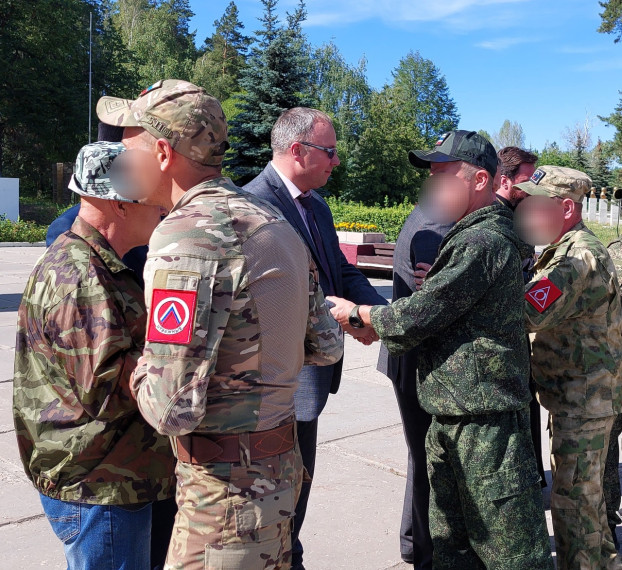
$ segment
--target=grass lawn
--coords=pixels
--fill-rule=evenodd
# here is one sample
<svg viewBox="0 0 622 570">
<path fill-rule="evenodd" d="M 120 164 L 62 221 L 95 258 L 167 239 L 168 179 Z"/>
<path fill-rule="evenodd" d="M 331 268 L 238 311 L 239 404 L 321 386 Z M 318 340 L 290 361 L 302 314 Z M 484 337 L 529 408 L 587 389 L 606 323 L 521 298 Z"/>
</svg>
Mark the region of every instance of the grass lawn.
<svg viewBox="0 0 622 570">
<path fill-rule="evenodd" d="M 615 226 L 603 225 L 593 222 L 586 222 L 587 227 L 594 232 L 594 233 L 604 244 L 606 247 L 613 240 L 617 239 L 617 234 Z"/>
</svg>

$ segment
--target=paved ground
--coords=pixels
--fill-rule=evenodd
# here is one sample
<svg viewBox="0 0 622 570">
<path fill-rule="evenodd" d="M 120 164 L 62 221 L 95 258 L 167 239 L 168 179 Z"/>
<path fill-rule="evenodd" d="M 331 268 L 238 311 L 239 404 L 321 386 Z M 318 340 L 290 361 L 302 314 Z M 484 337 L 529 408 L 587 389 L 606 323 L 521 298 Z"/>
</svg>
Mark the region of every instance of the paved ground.
<svg viewBox="0 0 622 570">
<path fill-rule="evenodd" d="M 366 348 L 348 338 L 342 384 L 339 394 L 331 397 L 320 421 L 319 445 L 315 481 L 302 538 L 306 551 L 305 559 L 308 570 L 338 570 L 342 569 L 373 570 L 404 569 L 409 567 L 400 561 L 398 534 L 406 466 L 406 451 L 391 383 L 375 370 L 379 344 Z M 18 457 L 11 415 L 11 399 L 16 311 L 28 275 L 37 258 L 43 251 L 42 247 L 0 248 L 0 548 L 1 568 L 39 569 L 65 568 L 61 546 L 45 519 L 36 493 L 24 475 Z M 390 282 L 374 278 L 373 282 L 383 296 L 390 296 Z M 548 470 L 548 456 L 544 462 Z"/>
</svg>

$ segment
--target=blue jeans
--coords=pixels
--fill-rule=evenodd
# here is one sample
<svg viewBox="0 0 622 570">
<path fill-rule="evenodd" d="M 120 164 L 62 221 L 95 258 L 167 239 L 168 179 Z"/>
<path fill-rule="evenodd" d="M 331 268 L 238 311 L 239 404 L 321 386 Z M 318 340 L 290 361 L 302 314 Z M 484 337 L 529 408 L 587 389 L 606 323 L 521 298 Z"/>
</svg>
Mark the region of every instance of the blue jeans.
<svg viewBox="0 0 622 570">
<path fill-rule="evenodd" d="M 62 541 L 69 570 L 145 570 L 150 568 L 150 547 L 152 506 L 150 502 L 138 510 L 129 510 L 120 506 L 110 505 L 95 505 L 62 501 L 40 494 L 40 499 L 46 516 L 58 538 Z"/>
</svg>

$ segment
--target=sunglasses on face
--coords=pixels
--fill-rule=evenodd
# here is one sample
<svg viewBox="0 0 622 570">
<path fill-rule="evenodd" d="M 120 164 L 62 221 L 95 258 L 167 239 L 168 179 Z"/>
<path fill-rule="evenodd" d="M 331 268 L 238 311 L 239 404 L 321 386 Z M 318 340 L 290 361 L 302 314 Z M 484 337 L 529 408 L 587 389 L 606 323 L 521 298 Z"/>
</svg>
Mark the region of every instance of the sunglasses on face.
<svg viewBox="0 0 622 570">
<path fill-rule="evenodd" d="M 326 152 L 328 157 L 328 158 L 332 160 L 333 158 L 337 153 L 337 149 L 335 148 L 324 147 L 307 142 L 302 142 L 302 141 L 298 144 L 300 144 L 318 149 Z"/>
</svg>

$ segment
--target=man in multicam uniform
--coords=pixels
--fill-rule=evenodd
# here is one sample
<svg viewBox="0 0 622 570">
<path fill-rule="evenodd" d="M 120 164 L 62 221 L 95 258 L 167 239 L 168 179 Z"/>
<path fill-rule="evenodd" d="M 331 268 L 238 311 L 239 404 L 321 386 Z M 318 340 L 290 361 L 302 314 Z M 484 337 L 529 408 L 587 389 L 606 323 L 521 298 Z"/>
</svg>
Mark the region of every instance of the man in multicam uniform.
<svg viewBox="0 0 622 570">
<path fill-rule="evenodd" d="M 108 173 L 112 160 L 125 149 L 121 143 L 100 142 L 85 146 L 79 153 L 70 188 L 81 196 L 80 214 L 71 227 L 48 248 L 31 273 L 19 310 L 15 363 L 13 411 L 19 450 L 27 474 L 38 490 L 49 522 L 63 544 L 69 570 L 100 570 L 104 568 L 152 568 L 165 562 L 150 559 L 151 503 L 171 497 L 175 489 L 174 458 L 167 439 L 157 434 L 141 415 L 129 387 L 130 375 L 142 353 L 146 324 L 146 314 L 143 293 L 134 273 L 120 259 L 133 247 L 145 244 L 160 219 L 162 208 L 126 202 L 111 186 Z"/>
<path fill-rule="evenodd" d="M 529 180 L 516 187 L 530 195 L 517 208 L 517 221 L 527 240 L 529 232 L 541 236 L 540 244 L 547 233 L 551 245 L 545 248 L 534 267 L 535 275 L 526 287 L 525 300 L 527 330 L 532 333 L 532 368 L 539 401 L 551 413 L 549 418 L 552 476 L 551 508 L 556 547 L 557 562 L 559 570 L 580 569 L 621 568 L 607 520 L 603 489 L 603 478 L 610 433 L 622 403 L 622 381 L 620 367 L 622 352 L 622 305 L 613 263 L 605 247 L 583 223 L 581 217 L 582 200 L 592 184 L 588 176 L 574 169 L 552 166 L 540 166 Z"/>
<path fill-rule="evenodd" d="M 146 295 L 149 314 L 146 348 L 133 379 L 132 390 L 146 419 L 161 433 L 171 436 L 178 462 L 177 516 L 166 568 L 248 570 L 288 568 L 291 554 L 291 522 L 303 475 L 293 420 L 296 376 L 304 363 L 331 364 L 340 359 L 343 347 L 340 329 L 329 313 L 317 283 L 317 271 L 297 234 L 278 212 L 221 176 L 221 161 L 228 145 L 226 120 L 218 101 L 191 83 L 169 80 L 152 85 L 136 102 L 103 97 L 97 107 L 100 120 L 126 127 L 123 142 L 128 148 L 156 157 L 152 167 L 159 178 L 147 200 L 173 209 L 153 234 L 145 273 Z"/>
<path fill-rule="evenodd" d="M 616 533 L 616 527 L 622 522 L 619 513 L 621 498 L 619 467 L 619 437 L 622 432 L 622 414 L 618 414 L 615 419 L 610 438 L 605 470 L 604 481 L 604 492 L 607 509 L 607 514 L 608 524 L 611 530 L 616 550 L 620 549 Z M 619 284 L 622 288 L 622 240 L 619 238 L 609 244 L 607 248 L 615 267 Z M 614 199 L 620 199 L 620 196 L 614 196 Z"/>
<path fill-rule="evenodd" d="M 430 168 L 432 174 L 424 192 L 430 194 L 423 207 L 444 222 L 457 221 L 441 241 L 438 256 L 420 290 L 385 307 L 356 306 L 348 301 L 327 297 L 336 304 L 332 311 L 340 323 L 356 320 L 374 329 L 392 355 L 398 355 L 419 346 L 417 389 L 421 407 L 433 416 L 425 441 L 430 485 L 430 529 L 433 545 L 433 569 L 476 570 L 487 568 L 514 570 L 547 570 L 553 567 L 538 474 L 529 425 L 528 355 L 522 301 L 523 284 L 518 238 L 513 231 L 511 211 L 494 200 L 492 183 L 498 163 L 494 147 L 476 133 L 461 130 L 443 134 L 432 152 L 410 151 L 410 161 L 414 166 Z"/>
</svg>

